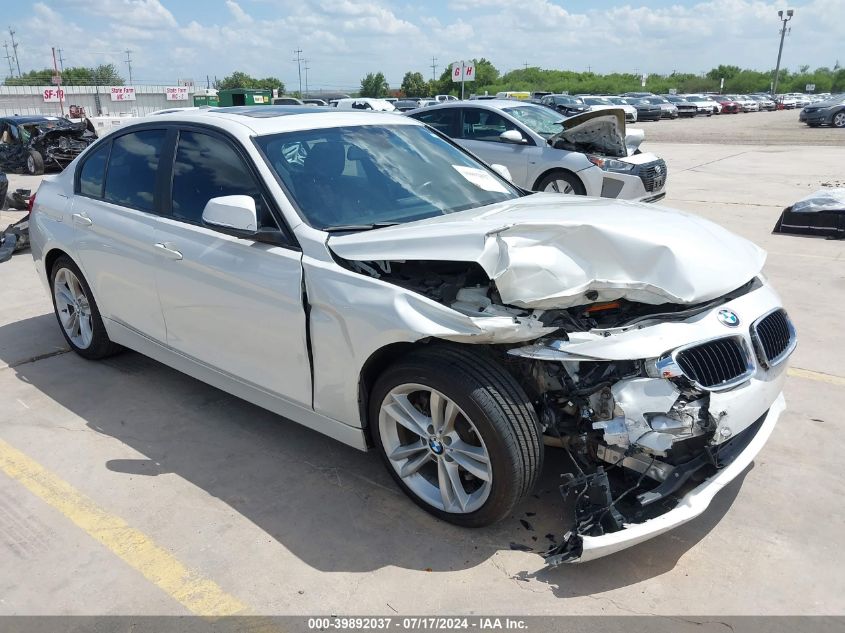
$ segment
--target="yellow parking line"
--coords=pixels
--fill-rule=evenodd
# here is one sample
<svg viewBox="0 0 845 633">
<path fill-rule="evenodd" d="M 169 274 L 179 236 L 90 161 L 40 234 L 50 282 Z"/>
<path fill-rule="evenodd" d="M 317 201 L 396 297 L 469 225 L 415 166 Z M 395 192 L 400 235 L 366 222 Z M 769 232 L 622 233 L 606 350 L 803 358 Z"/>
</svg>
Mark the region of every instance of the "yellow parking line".
<svg viewBox="0 0 845 633">
<path fill-rule="evenodd" d="M 795 367 L 790 367 L 786 373 L 790 376 L 808 379 L 827 383 L 839 386 L 845 386 L 845 377 L 838 376 Z"/>
<path fill-rule="evenodd" d="M 171 554 L 142 532 L 128 525 L 123 519 L 100 508 L 92 500 L 24 454 L 0 439 L 0 470 L 24 486 L 31 492 L 57 510 L 132 567 L 195 614 L 205 616 L 224 616 L 247 612 L 247 607 L 238 600 L 223 591 L 218 585 L 186 567 Z"/>
</svg>

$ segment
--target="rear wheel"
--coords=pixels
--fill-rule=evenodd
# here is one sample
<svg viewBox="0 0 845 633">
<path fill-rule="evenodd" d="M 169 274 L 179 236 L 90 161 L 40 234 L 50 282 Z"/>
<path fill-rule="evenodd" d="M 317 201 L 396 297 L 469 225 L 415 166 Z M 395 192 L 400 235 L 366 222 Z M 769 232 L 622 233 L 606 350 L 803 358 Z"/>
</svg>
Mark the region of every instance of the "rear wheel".
<svg viewBox="0 0 845 633">
<path fill-rule="evenodd" d="M 70 346 L 77 354 L 91 360 L 103 358 L 116 353 L 121 348 L 109 340 L 97 306 L 87 282 L 76 264 L 68 256 L 61 256 L 56 260 L 51 273 L 51 284 L 54 309 L 63 335 Z"/>
<path fill-rule="evenodd" d="M 493 361 L 479 353 L 459 347 L 434 346 L 409 355 L 393 365 L 376 382 L 371 393 L 369 417 L 373 440 L 391 475 L 410 498 L 429 513 L 455 524 L 468 527 L 482 527 L 506 517 L 521 499 L 531 491 L 542 467 L 543 446 L 535 413 L 525 393 L 512 377 Z"/>
<path fill-rule="evenodd" d="M 832 125 L 837 128 L 845 128 L 845 110 L 836 113 L 832 119 Z"/>
<path fill-rule="evenodd" d="M 572 195 L 586 195 L 585 187 L 579 178 L 573 174 L 561 171 L 555 171 L 548 174 L 539 180 L 534 188 L 537 191 L 562 193 Z"/>
</svg>

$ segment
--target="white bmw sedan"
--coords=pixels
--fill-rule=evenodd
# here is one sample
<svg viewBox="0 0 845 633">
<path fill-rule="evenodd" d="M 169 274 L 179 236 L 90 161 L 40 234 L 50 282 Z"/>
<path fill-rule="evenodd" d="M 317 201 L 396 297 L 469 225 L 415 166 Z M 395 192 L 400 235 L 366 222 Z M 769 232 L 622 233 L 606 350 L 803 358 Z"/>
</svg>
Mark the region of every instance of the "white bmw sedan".
<svg viewBox="0 0 845 633">
<path fill-rule="evenodd" d="M 541 193 L 527 194 L 443 136 L 411 118 L 315 108 L 264 106 L 163 114 L 125 126 L 93 144 L 61 174 L 45 179 L 37 193 L 31 219 L 32 252 L 38 270 L 53 299 L 59 327 L 73 351 L 92 361 L 129 348 L 354 447 L 378 452 L 399 486 L 423 509 L 460 526 L 483 526 L 508 516 L 533 487 L 544 464 L 563 473 L 561 544 L 546 553 L 549 564 L 597 558 L 654 536 L 703 513 L 713 496 L 748 465 L 767 440 L 782 410 L 786 360 L 795 346 L 795 331 L 777 295 L 760 274 L 765 255 L 756 246 L 705 220 L 649 205 Z"/>
</svg>

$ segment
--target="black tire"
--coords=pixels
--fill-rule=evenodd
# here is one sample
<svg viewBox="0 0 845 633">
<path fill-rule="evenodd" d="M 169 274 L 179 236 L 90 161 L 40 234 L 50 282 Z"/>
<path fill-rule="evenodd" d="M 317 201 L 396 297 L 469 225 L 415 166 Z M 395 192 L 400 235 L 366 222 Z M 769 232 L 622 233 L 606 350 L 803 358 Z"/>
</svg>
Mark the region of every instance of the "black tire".
<svg viewBox="0 0 845 633">
<path fill-rule="evenodd" d="M 556 180 L 564 180 L 572 189 L 571 195 L 586 195 L 586 191 L 585 187 L 579 178 L 572 173 L 559 170 L 555 170 L 547 174 L 538 180 L 533 189 L 536 191 L 544 191 L 547 186 L 552 182 Z"/>
<path fill-rule="evenodd" d="M 30 150 L 26 163 L 26 170 L 29 175 L 40 175 L 44 174 L 44 161 L 42 156 L 37 150 Z"/>
<path fill-rule="evenodd" d="M 845 110 L 841 110 L 833 115 L 831 119 L 831 126 L 838 128 L 845 128 Z"/>
<path fill-rule="evenodd" d="M 122 348 L 110 340 L 106 331 L 97 305 L 87 281 L 74 261 L 64 254 L 55 261 L 50 272 L 50 290 L 55 313 L 60 330 L 71 349 L 84 358 L 94 360 L 105 358 L 119 352 Z M 83 348 L 75 344 L 67 334 L 61 322 L 54 292 L 56 277 L 62 269 L 66 269 L 73 273 L 79 281 L 89 305 L 91 313 L 91 321 L 93 337 L 89 346 Z"/>
<path fill-rule="evenodd" d="M 435 344 L 427 348 L 410 353 L 388 368 L 376 381 L 371 392 L 369 411 L 369 426 L 374 444 L 391 475 L 403 491 L 420 507 L 441 519 L 462 527 L 484 527 L 507 517 L 521 500 L 533 490 L 542 468 L 544 449 L 536 413 L 524 391 L 512 376 L 493 360 L 480 352 L 463 347 Z M 415 383 L 434 388 L 455 402 L 473 422 L 489 453 L 493 479 L 489 496 L 481 507 L 471 513 L 450 513 L 429 505 L 409 488 L 395 470 L 387 456 L 380 436 L 379 419 L 382 404 L 388 393 L 398 385 Z"/>
</svg>

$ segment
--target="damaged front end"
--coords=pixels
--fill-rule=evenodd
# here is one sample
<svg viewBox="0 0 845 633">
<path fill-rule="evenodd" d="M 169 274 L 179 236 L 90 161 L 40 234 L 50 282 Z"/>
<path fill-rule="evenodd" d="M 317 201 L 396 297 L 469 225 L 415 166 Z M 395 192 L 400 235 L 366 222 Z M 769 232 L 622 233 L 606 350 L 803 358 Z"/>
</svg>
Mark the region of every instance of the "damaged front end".
<svg viewBox="0 0 845 633">
<path fill-rule="evenodd" d="M 30 148 L 39 152 L 43 158 L 45 169 L 53 168 L 62 170 L 98 138 L 89 123 L 83 122 L 81 123 L 71 123 L 57 127 L 33 126 L 31 131 Z"/>
<path fill-rule="evenodd" d="M 329 246 L 341 267 L 409 292 L 390 303 L 409 307 L 409 297 L 424 297 L 425 303 L 402 316 L 414 332 L 455 342 L 485 344 L 520 384 L 537 413 L 546 446 L 560 448 L 561 490 L 565 508 L 564 538 L 545 556 L 549 565 L 595 559 L 651 538 L 702 514 L 717 491 L 742 472 L 764 444 L 784 407 L 782 391 L 787 359 L 796 345 L 795 330 L 777 295 L 760 274 L 766 255 L 754 245 L 702 219 L 636 205 L 590 201 L 566 208 L 539 193 L 514 206 L 488 210 L 471 218 L 439 219 L 329 239 Z"/>
<path fill-rule="evenodd" d="M 781 385 L 786 372 L 783 363 L 795 347 L 797 335 L 788 317 L 759 284 L 738 290 L 734 299 L 705 309 L 695 317 L 640 328 L 593 329 L 583 338 L 600 337 L 588 343 L 579 343 L 578 333 L 511 348 L 509 352 L 536 402 L 547 444 L 564 449 L 570 472 L 563 474 L 560 489 L 564 502 L 565 533 L 560 543 L 544 555 L 550 565 L 594 559 L 655 536 L 702 513 L 713 494 L 742 471 L 763 445 L 782 407 Z M 619 358 L 610 339 L 635 335 L 643 339 L 665 335 L 668 327 L 694 324 L 691 330 L 701 329 L 701 338 L 651 358 Z M 770 306 L 742 331 L 711 336 L 707 326 L 719 324 L 719 314 L 737 314 L 730 306 L 741 306 L 746 315 L 752 305 Z M 588 345 L 591 353 L 599 353 L 604 342 L 609 354 L 607 359 L 579 355 Z"/>
</svg>

